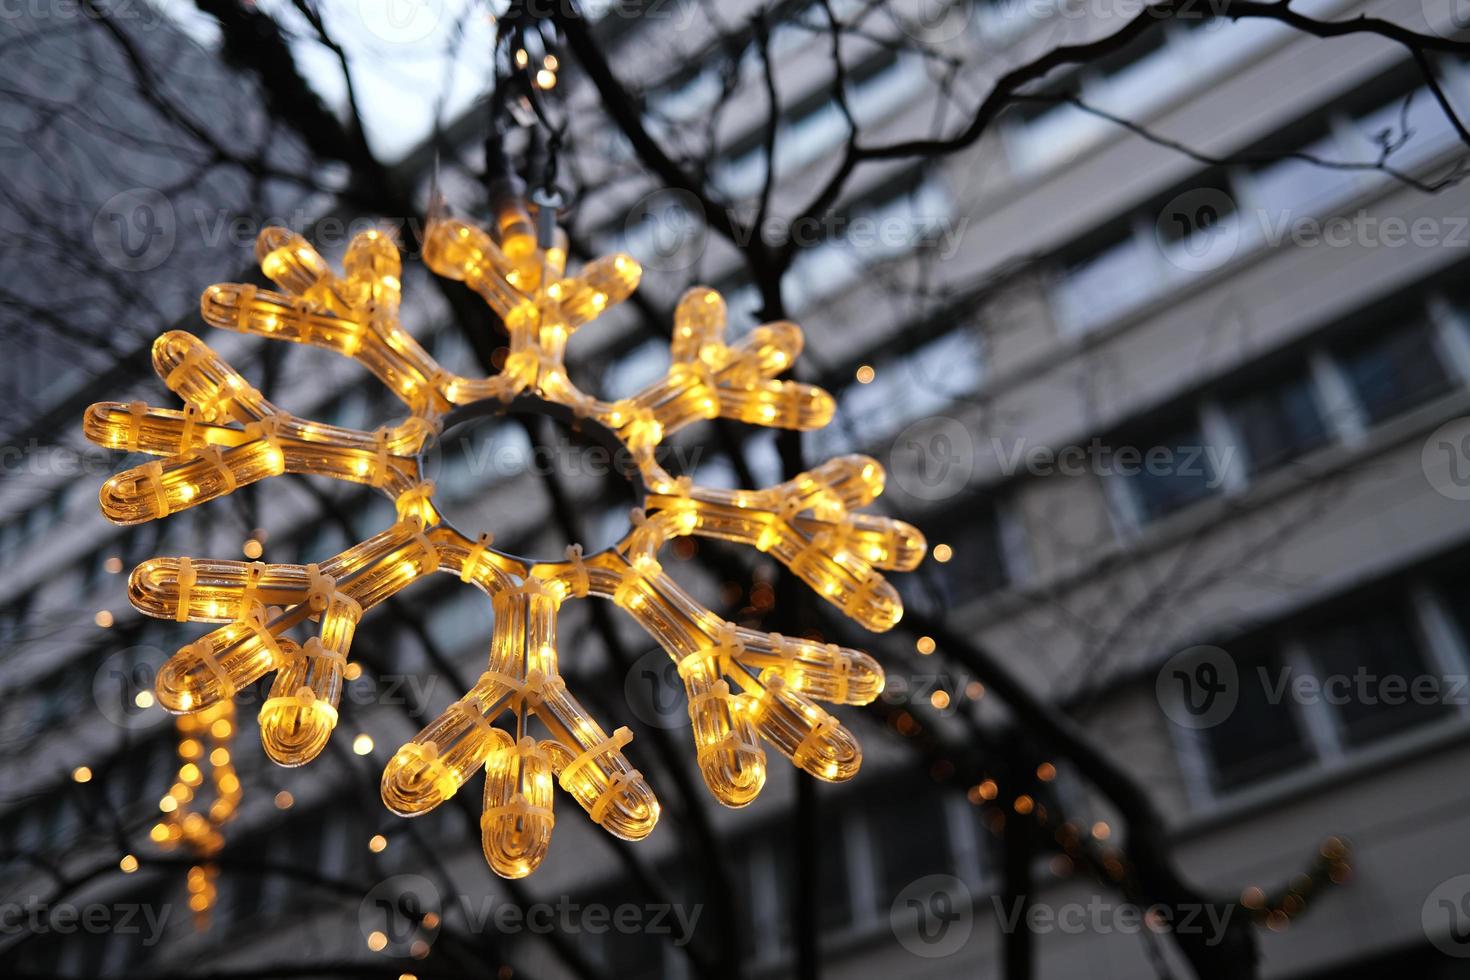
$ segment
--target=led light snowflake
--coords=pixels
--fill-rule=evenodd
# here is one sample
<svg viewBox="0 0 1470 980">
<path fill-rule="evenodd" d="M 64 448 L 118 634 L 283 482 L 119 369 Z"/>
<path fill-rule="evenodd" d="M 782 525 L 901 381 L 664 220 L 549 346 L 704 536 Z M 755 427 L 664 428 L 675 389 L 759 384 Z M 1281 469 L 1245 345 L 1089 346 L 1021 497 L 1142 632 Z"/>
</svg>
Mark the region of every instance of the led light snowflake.
<svg viewBox="0 0 1470 980">
<path fill-rule="evenodd" d="M 757 490 L 712 489 L 669 475 L 654 458 L 661 439 L 698 420 L 720 418 L 809 430 L 829 423 L 835 402 L 820 388 L 776 379 L 801 351 L 802 333 L 792 322 L 765 323 L 734 343 L 725 342 L 725 303 L 713 289 L 694 288 L 676 306 L 671 366 L 663 378 L 631 398 L 605 403 L 578 390 L 568 379 L 563 356 L 571 333 L 635 290 L 641 270 L 627 255 L 604 256 L 569 277 L 561 232 L 543 248 L 514 213 L 500 216 L 496 236 L 454 219 L 435 219 L 425 231 L 424 258 L 434 272 L 467 283 L 503 321 L 511 338 L 502 373 L 484 379 L 449 374 L 399 325 L 400 259 L 394 243 L 377 231 L 358 235 L 348 247 L 340 277 L 300 235 L 268 227 L 256 243 L 262 269 L 283 293 L 243 284 L 214 284 L 201 297 L 203 319 L 214 327 L 314 345 L 356 359 L 401 398 L 410 412 L 403 421 L 369 432 L 306 421 L 273 406 L 200 340 L 182 331 L 166 332 L 153 346 L 156 372 L 184 403 L 183 411 L 114 402 L 92 405 L 84 423 L 88 437 L 103 446 L 164 457 L 107 479 L 99 495 L 104 515 L 117 524 L 159 519 L 283 472 L 315 474 L 375 487 L 397 501 L 397 523 L 321 563 L 304 565 L 181 558 L 150 558 L 132 572 L 129 598 L 142 613 L 161 618 L 223 624 L 170 657 L 156 680 L 159 702 L 175 714 L 209 710 L 274 670 L 276 674 L 258 720 L 265 752 L 280 765 L 299 766 L 319 754 L 336 724 L 349 646 L 363 612 L 435 570 L 454 574 L 490 595 L 494 613 L 488 666 L 471 690 L 392 756 L 381 779 L 384 804 L 400 816 L 422 815 L 453 795 L 482 765 L 486 771 L 482 830 L 486 860 L 503 877 L 528 875 L 545 856 L 552 828 L 553 777 L 606 830 L 628 840 L 646 837 L 660 810 L 649 785 L 624 755 L 628 729 L 607 734 L 565 687 L 557 661 L 557 612 L 564 600 L 607 597 L 634 617 L 673 659 L 685 684 L 700 772 L 723 804 L 742 807 L 758 794 L 766 777 L 762 737 L 799 767 L 825 780 L 845 780 L 859 769 L 860 749 L 850 733 L 815 701 L 863 705 L 881 693 L 882 669 L 861 651 L 737 627 L 705 608 L 661 570 L 657 554 L 670 538 L 692 534 L 748 544 L 775 557 L 842 611 L 875 632 L 892 628 L 902 613 L 899 597 L 877 569 L 912 570 L 924 556 L 925 540 L 910 524 L 855 512 L 882 492 L 883 469 L 867 456 L 843 456 L 779 485 Z M 562 562 L 534 562 L 497 551 L 488 533 L 473 541 L 441 518 L 419 460 L 452 409 L 514 401 L 558 409 L 610 434 L 632 455 L 647 494 L 622 541 L 590 557 L 573 545 Z M 310 619 L 319 633 L 298 645 L 286 632 Z M 527 733 L 533 716 L 551 737 L 538 740 Z"/>
</svg>

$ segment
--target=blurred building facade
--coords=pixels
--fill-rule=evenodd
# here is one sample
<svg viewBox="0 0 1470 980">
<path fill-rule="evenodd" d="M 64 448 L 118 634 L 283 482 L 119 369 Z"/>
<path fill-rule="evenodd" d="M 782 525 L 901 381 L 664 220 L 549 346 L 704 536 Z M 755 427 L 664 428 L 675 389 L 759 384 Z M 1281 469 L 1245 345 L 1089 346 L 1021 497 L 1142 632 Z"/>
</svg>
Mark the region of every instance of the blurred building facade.
<svg viewBox="0 0 1470 980">
<path fill-rule="evenodd" d="M 908 604 L 948 616 L 1089 729 L 1151 792 L 1172 822 L 1185 874 L 1215 895 L 1280 886 L 1333 834 L 1351 840 L 1353 876 L 1278 929 L 1258 930 L 1267 977 L 1368 977 L 1392 961 L 1425 976 L 1450 975 L 1421 917 L 1433 892 L 1469 860 L 1460 773 L 1470 753 L 1470 618 L 1465 607 L 1464 430 L 1444 428 L 1470 409 L 1470 294 L 1464 287 L 1470 191 L 1419 191 L 1465 151 L 1404 53 L 1367 39 L 1324 42 L 1271 24 L 1163 22 L 1117 56 L 1053 76 L 970 147 L 939 161 L 861 169 L 824 244 L 803 251 L 787 282 L 786 306 L 808 335 L 802 369 L 839 398 L 839 421 L 805 441 L 808 462 L 842 452 L 870 452 L 890 469 L 885 508 L 925 530 L 935 557 L 900 584 Z M 113 862 L 155 812 L 176 758 L 172 725 L 138 700 L 162 656 L 194 636 L 189 627 L 143 622 L 125 606 L 125 571 L 151 553 L 234 555 L 259 540 L 266 560 L 315 561 L 388 522 L 388 503 L 328 486 L 272 487 L 144 529 L 110 529 L 96 513 L 95 487 L 118 463 L 93 452 L 81 477 L 50 467 L 17 492 L 0 535 L 0 615 L 10 651 L 3 695 L 9 808 L 0 818 L 7 895 L 41 887 L 46 875 L 24 857 L 66 849 L 80 864 Z M 247 796 L 226 851 L 346 880 L 367 861 L 380 878 L 429 868 L 450 928 L 475 918 L 459 899 L 502 895 L 478 865 L 477 828 L 450 812 L 405 825 L 381 811 L 373 774 L 389 751 L 460 692 L 421 652 L 432 647 L 473 678 L 488 635 L 484 598 L 436 581 L 368 620 L 334 746 L 304 771 L 277 771 L 260 759 L 247 707 L 235 757 Z M 828 975 L 992 976 L 999 961 L 997 858 L 965 781 L 935 781 L 900 734 L 845 713 L 870 759 L 855 784 L 822 791 L 821 940 Z M 326 899 L 287 877 L 232 871 L 225 859 L 211 931 L 176 917 L 165 947 L 114 932 L 85 941 L 28 940 L 27 954 L 73 976 L 362 953 L 366 915 L 325 913 Z M 645 264 L 643 292 L 658 311 L 694 280 L 725 290 L 737 331 L 755 322 L 759 301 L 733 250 L 701 229 L 687 201 L 623 179 L 582 203 L 571 224 L 578 247 L 628 250 Z M 675 128 L 718 114 L 725 152 L 715 174 L 732 199 L 749 198 L 765 180 L 765 102 L 752 97 L 724 105 L 696 26 L 654 17 L 606 26 L 613 65 L 639 65 L 651 109 Z M 781 105 L 772 214 L 788 213 L 809 199 L 846 138 L 819 4 L 788 8 L 771 39 Z M 711 814 L 727 847 L 753 975 L 787 976 L 793 958 L 791 776 L 773 763 L 771 788 L 749 811 Z M 394 409 L 361 370 L 303 351 L 273 364 L 260 342 L 196 331 L 297 415 L 371 429 Z M 926 136 L 941 114 L 934 63 L 876 41 L 845 44 L 849 104 L 869 143 Z M 975 85 L 1051 44 L 1103 32 L 1107 21 L 1001 3 L 961 6 L 937 22 L 906 11 L 939 51 L 986 51 Z M 991 725 L 1005 719 L 974 681 L 897 634 L 868 644 L 894 677 L 886 701 L 960 738 L 959 712 Z M 686 735 L 657 703 L 658 669 L 617 670 L 586 623 L 569 614 L 562 636 L 588 651 L 567 668 L 605 724 L 637 721 L 636 755 L 659 730 L 682 748 Z M 627 395 L 665 370 L 667 342 L 631 307 L 577 335 L 573 379 L 604 396 Z M 614 907 L 643 893 L 566 805 L 551 857 L 524 894 Z M 1038 935 L 1038 976 L 1130 977 L 1151 970 L 1149 938 L 1104 925 Z M 487 501 L 499 544 L 554 555 L 561 540 L 535 475 L 514 468 L 442 490 Z M 693 975 L 687 954 L 666 935 L 584 931 L 569 938 L 591 962 L 617 977 Z M 408 273 L 406 323 L 447 366 L 470 370 L 470 353 L 423 274 Z M 970 900 L 958 949 L 929 942 L 902 909 L 937 874 Z M 152 866 L 141 842 L 142 871 L 98 882 L 94 901 L 182 902 L 182 867 Z M 672 828 L 641 845 L 667 895 L 688 909 L 707 905 Z M 770 591 L 729 586 L 686 559 L 680 574 L 730 616 L 761 623 Z M 1049 862 L 1034 900 L 1056 910 L 1122 897 Z M 567 964 L 543 935 L 481 932 L 533 976 L 560 976 Z M 628 503 L 589 483 L 578 500 L 591 539 L 614 537 Z M 1065 814 L 1099 837 L 1115 817 L 1059 764 Z M 622 175 L 630 150 L 610 131 L 568 149 L 580 165 Z M 162 396 L 140 354 L 129 389 L 69 393 L 60 403 Z M 1420 25 L 1418 3 L 1318 4 L 1317 16 L 1371 13 Z M 693 433 L 703 478 L 733 484 L 735 468 L 706 432 Z M 764 483 L 781 475 L 771 436 L 756 433 L 744 445 L 750 469 Z M 1135 136 L 1071 98 L 1221 161 L 1211 164 Z M 1186 680 L 1208 681 L 1232 673 L 1225 711 L 1202 710 Z M 1470 107 L 1470 65 L 1435 60 L 1450 100 Z M 509 460 L 529 459 L 527 436 L 507 425 L 492 438 Z M 354 756 L 351 735 L 367 734 L 377 749 Z M 592 95 L 569 76 L 574 107 Z"/>
</svg>

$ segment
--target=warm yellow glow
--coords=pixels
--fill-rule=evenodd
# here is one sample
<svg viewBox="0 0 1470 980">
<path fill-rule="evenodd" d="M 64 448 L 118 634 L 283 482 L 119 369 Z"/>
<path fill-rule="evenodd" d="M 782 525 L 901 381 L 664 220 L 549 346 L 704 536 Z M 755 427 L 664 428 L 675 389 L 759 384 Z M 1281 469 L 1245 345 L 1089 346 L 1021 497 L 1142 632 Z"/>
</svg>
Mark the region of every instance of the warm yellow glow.
<svg viewBox="0 0 1470 980">
<path fill-rule="evenodd" d="M 932 550 L 932 554 L 935 561 L 942 563 L 946 563 L 951 560 L 953 553 L 951 546 L 945 543 L 935 544 Z"/>
<path fill-rule="evenodd" d="M 381 951 L 386 947 L 388 942 L 386 934 L 380 931 L 375 930 L 368 935 L 367 940 L 367 944 L 369 949 L 375 952 Z"/>
<path fill-rule="evenodd" d="M 79 766 L 74 768 L 71 775 L 73 780 L 78 783 L 88 783 L 92 778 L 93 774 L 91 769 L 86 766 Z"/>
<path fill-rule="evenodd" d="M 97 612 L 94 616 L 94 621 L 97 626 L 104 628 L 110 628 L 114 623 L 114 619 L 113 614 L 109 611 L 104 609 Z"/>
<path fill-rule="evenodd" d="M 135 695 L 134 700 L 137 707 L 144 709 L 151 707 L 156 702 L 152 692 L 147 690 L 141 690 Z"/>
<path fill-rule="evenodd" d="M 872 366 L 864 364 L 859 367 L 855 373 L 855 378 L 859 383 L 864 384 L 871 383 L 874 379 L 876 374 L 875 370 Z"/>
<path fill-rule="evenodd" d="M 930 655 L 936 650 L 936 644 L 932 637 L 926 635 L 919 637 L 916 641 L 916 649 L 919 654 L 924 655 Z"/>
<path fill-rule="evenodd" d="M 381 834 L 376 834 L 369 839 L 368 846 L 369 850 L 374 853 L 379 853 L 386 849 L 388 842 L 386 837 Z"/>
<path fill-rule="evenodd" d="M 403 403 L 402 421 L 368 432 L 302 419 L 272 404 L 201 340 L 180 330 L 166 333 L 153 344 L 153 365 L 182 408 L 105 401 L 87 409 L 84 431 L 97 444 L 155 458 L 106 480 L 100 498 L 104 517 L 123 526 L 157 520 L 283 473 L 317 475 L 374 488 L 395 503 L 396 523 L 316 565 L 264 563 L 265 530 L 253 529 L 241 545 L 245 560 L 152 557 L 133 569 L 127 592 L 135 609 L 162 620 L 211 624 L 210 631 L 177 651 L 160 669 L 152 698 L 179 717 L 181 768 L 154 833 L 162 847 L 184 843 L 206 857 L 222 844 L 218 828 L 238 807 L 240 783 L 222 741 L 234 735 L 233 698 L 270 676 L 257 723 L 264 752 L 280 766 L 302 766 L 319 755 L 337 727 L 344 685 L 363 671 L 349 656 L 358 625 L 368 611 L 433 572 L 447 572 L 489 594 L 494 610 L 486 669 L 470 690 L 386 759 L 380 785 L 384 805 L 401 816 L 422 814 L 451 798 L 483 768 L 482 847 L 490 868 L 510 879 L 530 874 L 548 853 L 558 786 L 610 834 L 635 841 L 651 833 L 661 810 L 650 786 L 626 754 L 629 730 L 604 726 L 568 691 L 558 663 L 557 618 L 562 602 L 587 597 L 607 598 L 633 617 L 674 662 L 685 688 L 698 769 L 714 797 L 731 808 L 749 804 L 766 784 L 766 742 L 803 770 L 828 781 L 850 779 L 862 762 L 853 734 L 818 704 L 870 704 L 884 689 L 883 669 L 863 651 L 739 627 L 713 614 L 663 571 L 661 548 L 678 538 L 677 556 L 689 558 L 696 536 L 746 544 L 773 558 L 843 614 L 874 632 L 893 628 L 904 609 L 885 573 L 916 569 L 928 549 L 922 533 L 901 521 L 861 511 L 884 491 L 885 473 L 878 461 L 858 454 L 832 459 L 773 487 L 724 490 L 673 477 L 659 463 L 657 449 L 690 425 L 713 419 L 798 430 L 817 430 L 832 421 L 836 400 L 821 388 L 785 379 L 805 344 L 800 327 L 782 320 L 729 337 L 724 299 L 708 286 L 689 289 L 675 306 L 669 365 L 663 376 L 629 397 L 606 402 L 578 389 L 566 370 L 565 352 L 576 331 L 630 297 L 643 271 L 629 255 L 605 255 L 569 273 L 565 232 L 543 238 L 532 203 L 502 196 L 486 228 L 438 214 L 423 229 L 423 262 L 438 275 L 461 282 L 484 300 L 508 332 L 491 377 L 462 377 L 443 368 L 400 323 L 402 261 L 394 242 L 377 230 L 353 237 L 336 272 L 300 235 L 275 227 L 259 234 L 256 259 L 277 290 L 237 283 L 210 285 L 201 298 L 201 317 L 212 327 L 320 348 L 357 361 Z M 650 491 L 621 542 L 593 556 L 571 547 L 565 561 L 533 562 L 497 552 L 488 534 L 473 541 L 444 522 L 418 458 L 455 406 L 522 396 L 551 403 L 611 430 Z M 190 906 L 202 914 L 213 901 L 212 864 L 191 880 Z M 557 84 L 558 63 L 515 57 L 542 89 Z M 359 756 L 374 753 L 373 738 L 357 732 L 350 745 Z M 281 789 L 274 805 L 287 809 L 295 800 Z"/>
</svg>

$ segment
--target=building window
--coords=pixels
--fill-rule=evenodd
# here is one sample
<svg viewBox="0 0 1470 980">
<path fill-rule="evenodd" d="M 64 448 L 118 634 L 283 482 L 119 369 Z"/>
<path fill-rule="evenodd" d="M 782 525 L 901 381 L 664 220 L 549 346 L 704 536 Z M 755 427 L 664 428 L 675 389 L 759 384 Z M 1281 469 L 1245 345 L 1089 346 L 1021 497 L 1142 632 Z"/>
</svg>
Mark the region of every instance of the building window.
<svg viewBox="0 0 1470 980">
<path fill-rule="evenodd" d="M 1329 433 L 1318 404 L 1311 376 L 1304 365 L 1299 365 L 1274 377 L 1253 383 L 1248 389 L 1224 400 L 1224 408 L 1233 429 L 1239 435 L 1248 473 L 1253 476 L 1267 472 L 1326 444 L 1329 438 Z"/>
<path fill-rule="evenodd" d="M 852 381 L 834 392 L 839 404 L 838 423 L 816 434 L 816 442 L 822 452 L 831 454 L 864 450 L 890 441 L 894 435 L 916 420 L 944 412 L 952 404 L 974 394 L 984 381 L 983 344 L 980 335 L 962 324 L 899 355 L 874 356 L 867 382 Z M 897 454 L 911 461 L 935 448 L 902 442 L 893 448 Z"/>
<path fill-rule="evenodd" d="M 951 556 L 947 562 L 937 564 L 937 570 L 947 598 L 957 602 L 971 599 L 1006 587 L 1010 581 L 1001 529 L 1000 510 L 992 503 L 984 503 L 966 508 L 951 521 L 943 522 L 944 530 L 939 536 L 940 542 L 950 546 Z"/>
<path fill-rule="evenodd" d="M 1426 320 L 1420 319 L 1403 326 L 1397 325 L 1359 337 L 1338 349 L 1337 355 L 1344 372 L 1369 422 L 1376 424 L 1424 403 L 1449 390 L 1452 383 L 1435 347 L 1432 327 Z"/>
<path fill-rule="evenodd" d="M 1221 487 L 1221 476 L 1216 473 L 1198 424 L 1190 423 L 1157 440 L 1115 447 L 1114 455 L 1119 473 L 1124 475 L 1136 506 L 1138 517 L 1145 523 L 1159 519 L 1218 492 Z"/>
<path fill-rule="evenodd" d="M 1267 645 L 1252 649 L 1229 649 L 1237 670 L 1239 694 L 1235 706 L 1219 723 L 1202 729 L 1209 762 L 1211 784 L 1216 791 L 1230 791 L 1282 773 L 1310 761 L 1314 754 L 1288 701 L 1281 695 L 1280 680 L 1284 675 L 1284 666 L 1277 650 Z"/>
<path fill-rule="evenodd" d="M 843 826 L 829 823 L 820 835 L 817 875 L 818 907 L 818 926 L 823 933 L 833 933 L 846 928 L 852 921 L 851 889 L 848 881 L 846 855 L 843 846 Z M 788 887 L 798 872 L 794 839 L 783 833 L 774 838 L 775 866 L 777 874 L 788 879 L 779 890 L 784 904 L 795 895 L 795 887 Z M 794 945 L 795 910 L 787 906 L 780 917 L 780 945 L 784 949 Z M 824 809 L 835 808 L 834 804 L 828 803 Z"/>
<path fill-rule="evenodd" d="M 907 786 L 893 785 L 891 790 L 869 807 L 872 846 L 879 865 L 878 896 L 879 909 L 886 913 L 899 893 L 915 879 L 929 874 L 952 873 L 954 864 L 950 851 L 944 801 L 936 784 L 916 780 Z"/>
<path fill-rule="evenodd" d="M 1055 296 L 1059 318 L 1064 329 L 1079 333 L 1090 330 L 1144 303 L 1161 289 L 1163 284 L 1156 274 L 1157 267 L 1129 223 L 1122 223 L 1105 233 L 1097 243 L 1065 260 Z"/>
<path fill-rule="evenodd" d="M 1260 165 L 1251 175 L 1252 201 L 1275 222 L 1294 215 L 1323 213 L 1355 194 L 1361 177 L 1355 171 L 1323 168 L 1304 157 L 1334 160 L 1344 158 L 1336 139 L 1331 133 L 1325 112 L 1291 134 L 1272 138 L 1258 148 L 1256 152 L 1270 155 L 1272 162 Z"/>
<path fill-rule="evenodd" d="M 1334 619 L 1305 640 L 1318 680 L 1322 682 L 1322 698 L 1330 707 L 1340 735 L 1345 745 L 1356 747 L 1438 718 L 1448 710 L 1442 699 L 1414 693 L 1415 682 L 1433 677 L 1409 608 L 1401 600 L 1361 609 L 1356 608 Z"/>
<path fill-rule="evenodd" d="M 921 524 L 929 541 L 931 557 L 939 545 L 947 545 L 949 558 L 944 562 L 926 561 L 914 572 L 894 579 L 905 606 L 923 615 L 943 615 L 945 611 L 1011 586 L 1015 580 L 1008 551 L 1006 518 L 997 503 L 986 500 L 969 500 L 959 510 L 924 520 Z"/>
</svg>

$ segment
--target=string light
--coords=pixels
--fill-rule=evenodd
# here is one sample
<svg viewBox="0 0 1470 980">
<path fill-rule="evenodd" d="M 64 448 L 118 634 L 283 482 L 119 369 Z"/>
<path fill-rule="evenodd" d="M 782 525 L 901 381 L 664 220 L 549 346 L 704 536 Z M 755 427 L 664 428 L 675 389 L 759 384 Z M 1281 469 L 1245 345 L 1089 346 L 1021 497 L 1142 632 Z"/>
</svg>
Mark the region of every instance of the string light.
<svg viewBox="0 0 1470 980">
<path fill-rule="evenodd" d="M 241 782 L 232 765 L 228 745 L 234 734 L 234 702 L 223 701 L 192 714 L 180 714 L 175 720 L 178 737 L 177 751 L 181 761 L 175 783 L 158 805 L 163 815 L 150 831 L 150 838 L 166 851 L 182 847 L 199 860 L 187 873 L 188 906 L 194 914 L 195 929 L 206 929 L 217 895 L 218 868 L 211 860 L 225 845 L 221 828 L 236 815 L 242 795 Z M 206 807 L 202 805 L 206 779 L 212 799 Z"/>
<path fill-rule="evenodd" d="M 870 384 L 875 378 L 875 370 L 872 366 L 865 364 L 856 369 L 855 378 L 860 384 Z"/>
<path fill-rule="evenodd" d="M 950 545 L 943 543 L 935 545 L 932 551 L 932 555 L 935 561 L 942 563 L 946 563 L 952 559 L 953 551 Z"/>
<path fill-rule="evenodd" d="M 372 486 L 396 501 L 398 522 L 339 554 L 310 565 L 163 557 L 146 560 L 131 573 L 128 596 L 139 610 L 156 618 L 217 624 L 215 630 L 178 651 L 157 674 L 156 700 L 172 713 L 210 712 L 272 671 L 276 676 L 258 717 L 263 748 L 278 765 L 299 766 L 318 756 L 336 726 L 352 637 L 363 613 L 434 571 L 453 574 L 490 595 L 494 613 L 487 669 L 469 691 L 388 759 L 380 786 L 386 807 L 404 817 L 429 812 L 485 769 L 482 844 L 488 864 L 506 878 L 530 874 L 548 851 L 556 784 L 611 834 L 633 841 L 648 836 L 659 817 L 659 802 L 623 751 L 632 737 L 625 727 L 608 733 L 567 690 L 557 658 L 557 617 L 564 600 L 591 596 L 610 600 L 633 617 L 671 657 L 685 686 L 700 773 L 716 799 L 733 808 L 751 803 L 766 781 L 765 742 L 818 779 L 845 780 L 857 773 L 862 753 L 850 732 L 816 703 L 867 705 L 883 691 L 883 670 L 863 651 L 738 627 L 712 613 L 663 571 L 659 551 L 672 540 L 707 537 L 748 545 L 780 562 L 827 601 L 870 630 L 888 631 L 902 616 L 902 602 L 883 572 L 913 570 L 925 557 L 925 538 L 908 523 L 860 512 L 884 490 L 883 467 L 867 456 L 841 456 L 773 487 L 738 490 L 709 488 L 667 474 L 654 455 L 661 442 L 692 423 L 715 418 L 806 431 L 829 424 L 836 402 L 821 388 L 779 379 L 800 353 L 804 336 L 793 322 L 770 322 L 728 341 L 724 298 L 705 286 L 688 290 L 675 309 L 670 366 L 663 377 L 631 397 L 603 402 L 573 386 L 563 361 L 569 336 L 633 293 L 642 271 L 628 255 L 605 256 L 569 275 L 564 234 L 537 231 L 527 201 L 503 201 L 489 231 L 449 217 L 434 217 L 424 231 L 424 261 L 436 274 L 463 282 L 486 301 L 510 334 L 500 373 L 480 379 L 443 369 L 399 324 L 401 259 L 393 242 L 375 230 L 352 239 L 339 276 L 299 234 L 268 227 L 256 243 L 262 269 L 282 292 L 241 284 L 211 285 L 200 300 L 204 320 L 214 327 L 320 347 L 357 360 L 405 403 L 407 418 L 370 432 L 302 420 L 274 406 L 198 338 L 181 331 L 166 333 L 154 344 L 154 367 L 183 403 L 182 410 L 114 402 L 93 404 L 84 419 L 87 436 L 102 446 L 163 457 L 107 479 L 100 496 L 104 516 L 118 524 L 160 519 L 281 473 L 306 473 Z M 489 534 L 473 539 L 443 521 L 419 459 L 455 406 L 500 405 L 517 398 L 569 411 L 608 430 L 632 458 L 647 493 L 622 541 L 593 556 L 571 546 L 564 561 L 534 562 L 497 551 Z M 317 633 L 298 645 L 286 633 L 310 620 Z M 351 747 L 363 756 L 374 750 L 371 737 L 359 733 Z M 533 718 L 550 737 L 529 734 Z"/>
<path fill-rule="evenodd" d="M 93 774 L 91 769 L 86 765 L 75 767 L 71 774 L 71 778 L 78 783 L 86 783 L 91 781 Z"/>
</svg>

